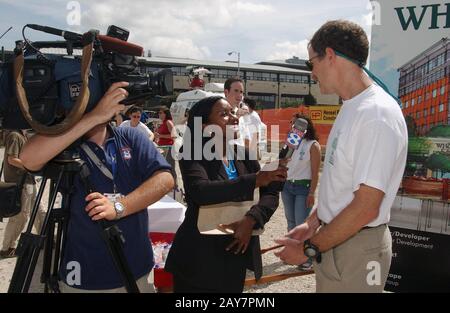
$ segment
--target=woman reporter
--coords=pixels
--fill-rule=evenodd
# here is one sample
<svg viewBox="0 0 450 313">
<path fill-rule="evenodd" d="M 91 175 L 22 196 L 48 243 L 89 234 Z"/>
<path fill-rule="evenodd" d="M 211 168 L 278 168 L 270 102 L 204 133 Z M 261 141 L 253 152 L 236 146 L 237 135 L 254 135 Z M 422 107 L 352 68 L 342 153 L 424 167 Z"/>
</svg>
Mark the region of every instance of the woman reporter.
<svg viewBox="0 0 450 313">
<path fill-rule="evenodd" d="M 251 234 L 254 229 L 263 228 L 279 205 L 279 193 L 268 186 L 271 181 L 285 181 L 287 176 L 286 161 L 281 162 L 274 171 L 261 171 L 257 160 L 249 160 L 247 151 L 243 160 L 237 159 L 235 149 L 226 149 L 228 142 L 238 137 L 238 119 L 232 112 L 232 107 L 224 98 L 215 96 L 203 99 L 194 105 L 190 111 L 187 126 L 191 135 L 182 146 L 183 157 L 179 162 L 186 193 L 187 209 L 185 219 L 176 234 L 164 269 L 174 274 L 174 292 L 242 292 L 247 269 L 253 270 L 257 279 L 261 276 L 262 266 L 259 237 Z M 197 224 L 200 206 L 233 202 L 253 201 L 254 191 L 259 188 L 259 200 L 249 207 L 245 215 L 240 220 L 222 227 L 231 230 L 230 234 L 216 235 L 207 235 L 200 233 Z M 209 139 L 222 144 L 222 153 L 217 153 L 213 160 L 201 152 L 201 159 L 196 160 L 196 148 L 205 153 Z M 209 138 L 195 137 L 194 126 L 200 124 L 193 122 L 200 118 L 203 132 L 216 129 Z M 233 138 L 228 138 L 226 134 L 234 133 Z"/>
</svg>

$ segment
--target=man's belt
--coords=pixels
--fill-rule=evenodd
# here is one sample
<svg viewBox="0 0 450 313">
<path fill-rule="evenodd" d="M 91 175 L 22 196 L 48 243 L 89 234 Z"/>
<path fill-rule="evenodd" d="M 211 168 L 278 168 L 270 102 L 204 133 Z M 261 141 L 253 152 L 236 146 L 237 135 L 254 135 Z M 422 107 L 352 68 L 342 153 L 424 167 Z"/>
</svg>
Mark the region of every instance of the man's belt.
<svg viewBox="0 0 450 313">
<path fill-rule="evenodd" d="M 382 224 L 381 224 L 377 226 L 366 226 L 362 227 L 360 231 L 362 230 L 373 229 L 387 224 L 384 223 Z M 328 223 L 322 222 L 324 221 L 319 220 L 321 225 L 324 226 L 328 225 L 326 224 Z"/>
</svg>

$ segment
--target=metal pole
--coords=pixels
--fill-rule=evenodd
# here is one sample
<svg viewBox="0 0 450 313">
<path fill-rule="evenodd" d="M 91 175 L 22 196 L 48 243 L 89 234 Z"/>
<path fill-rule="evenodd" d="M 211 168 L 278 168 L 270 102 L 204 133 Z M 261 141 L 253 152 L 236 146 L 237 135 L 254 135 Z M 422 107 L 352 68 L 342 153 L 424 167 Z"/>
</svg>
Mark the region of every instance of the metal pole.
<svg viewBox="0 0 450 313">
<path fill-rule="evenodd" d="M 237 74 L 239 78 L 240 76 L 240 52 L 236 53 L 238 54 L 238 67 Z"/>
<path fill-rule="evenodd" d="M 5 55 L 4 48 L 2 45 L 1 52 L 1 57 L 3 62 L 5 62 Z M 6 36 L 4 35 L 9 32 L 12 28 L 12 26 L 10 26 L 0 37 L 0 39 L 4 37 L 2 36 Z"/>
</svg>

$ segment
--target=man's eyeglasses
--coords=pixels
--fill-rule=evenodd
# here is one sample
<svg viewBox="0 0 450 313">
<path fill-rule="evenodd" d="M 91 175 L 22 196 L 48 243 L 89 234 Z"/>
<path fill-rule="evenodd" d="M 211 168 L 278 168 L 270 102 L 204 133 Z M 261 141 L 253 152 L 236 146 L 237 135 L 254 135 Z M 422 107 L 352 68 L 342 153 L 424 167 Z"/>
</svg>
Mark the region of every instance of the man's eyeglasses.
<svg viewBox="0 0 450 313">
<path fill-rule="evenodd" d="M 315 56 L 310 59 L 306 61 L 305 62 L 306 65 L 309 70 L 312 71 L 313 69 L 313 63 L 311 61 L 320 56 L 318 55 Z"/>
</svg>

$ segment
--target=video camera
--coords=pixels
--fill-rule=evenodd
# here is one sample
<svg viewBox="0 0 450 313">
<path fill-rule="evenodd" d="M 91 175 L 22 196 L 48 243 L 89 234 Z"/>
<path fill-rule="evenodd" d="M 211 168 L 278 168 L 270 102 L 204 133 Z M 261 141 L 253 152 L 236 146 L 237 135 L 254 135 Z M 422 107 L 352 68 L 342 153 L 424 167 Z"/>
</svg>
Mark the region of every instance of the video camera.
<svg viewBox="0 0 450 313">
<path fill-rule="evenodd" d="M 84 113 L 92 110 L 112 83 L 120 81 L 130 82 L 127 88 L 129 95 L 121 104 L 131 104 L 154 97 L 173 94 L 173 75 L 171 69 L 164 69 L 148 73 L 140 73 L 137 57 L 143 56 L 143 47 L 127 42 L 129 31 L 115 26 L 110 26 L 106 35 L 100 35 L 98 31 L 89 31 L 83 35 L 50 27 L 32 24 L 26 24 L 22 31 L 24 41 L 16 41 L 15 56 L 11 62 L 0 64 L 0 128 L 13 129 L 23 129 L 32 128 L 42 134 L 58 134 L 65 131 L 74 125 Z M 24 31 L 27 27 L 36 30 L 63 37 L 65 41 L 49 41 L 31 42 L 25 36 Z M 66 49 L 66 54 L 42 53 L 41 49 Z M 83 49 L 82 57 L 73 55 L 74 49 Z"/>
</svg>

